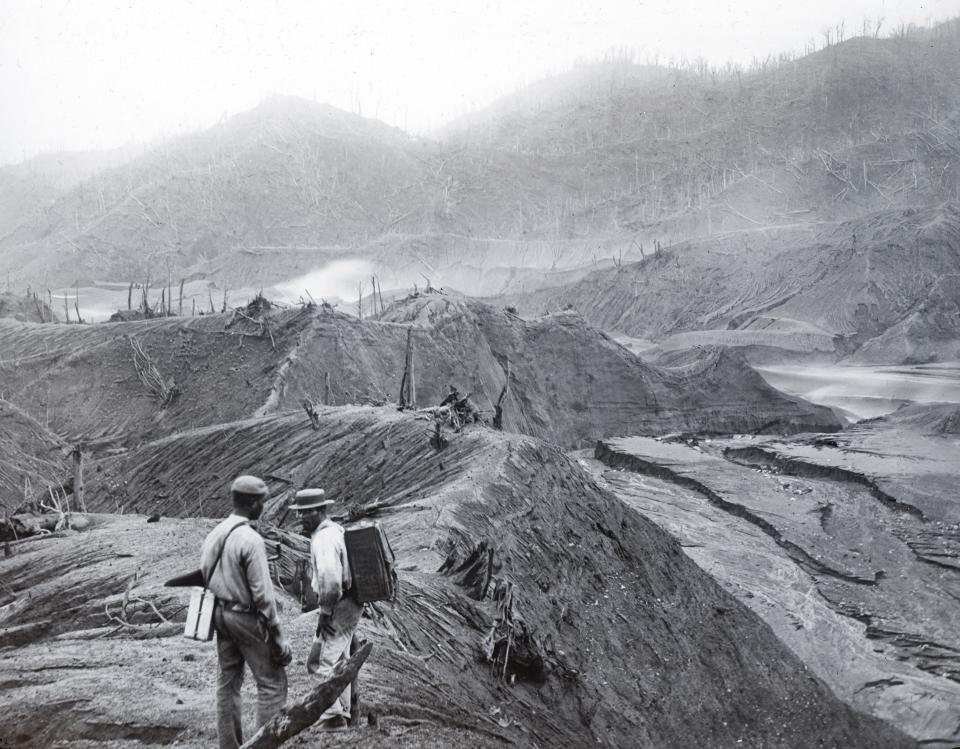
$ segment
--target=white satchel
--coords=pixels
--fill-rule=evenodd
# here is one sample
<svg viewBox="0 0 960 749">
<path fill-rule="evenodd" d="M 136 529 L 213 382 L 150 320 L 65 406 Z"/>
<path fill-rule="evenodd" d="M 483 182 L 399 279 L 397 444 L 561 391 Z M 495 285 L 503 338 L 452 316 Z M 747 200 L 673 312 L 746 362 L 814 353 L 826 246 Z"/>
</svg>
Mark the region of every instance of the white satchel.
<svg viewBox="0 0 960 749">
<path fill-rule="evenodd" d="M 209 641 L 213 639 L 214 629 L 213 613 L 216 601 L 215 595 L 206 585 L 206 579 L 204 587 L 193 587 L 187 613 L 184 634 L 186 638 L 197 641 Z M 210 580 L 213 577 L 224 551 L 229 535 L 241 525 L 247 525 L 247 522 L 241 522 L 231 528 L 225 537 L 210 573 Z"/>
<path fill-rule="evenodd" d="M 213 637 L 214 630 L 213 623 L 213 611 L 216 599 L 214 593 L 207 588 L 193 587 L 187 613 L 184 635 L 189 639 L 200 641 L 210 641 Z"/>
</svg>

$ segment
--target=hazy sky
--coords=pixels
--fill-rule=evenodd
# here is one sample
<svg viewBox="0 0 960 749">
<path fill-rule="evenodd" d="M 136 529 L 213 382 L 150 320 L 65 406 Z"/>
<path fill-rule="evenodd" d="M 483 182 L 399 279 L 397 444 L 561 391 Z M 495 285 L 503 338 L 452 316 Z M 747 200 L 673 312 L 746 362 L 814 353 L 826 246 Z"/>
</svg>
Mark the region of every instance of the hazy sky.
<svg viewBox="0 0 960 749">
<path fill-rule="evenodd" d="M 597 58 L 610 48 L 627 47 L 652 56 L 742 62 L 787 50 L 800 52 L 811 38 L 822 44 L 822 30 L 844 21 L 847 37 L 858 34 L 864 19 L 885 18 L 880 35 L 902 22 L 920 24 L 960 15 L 960 0 L 735 0 L 587 0 L 578 3 L 565 0 L 346 0 L 269 0 L 113 2 L 102 0 L 0 0 L 0 163 L 16 162 L 42 151 L 99 149 L 210 126 L 222 117 L 253 107 L 270 93 L 294 94 L 371 116 L 411 130 L 425 130 L 550 73 L 564 70 L 579 58 Z"/>
</svg>

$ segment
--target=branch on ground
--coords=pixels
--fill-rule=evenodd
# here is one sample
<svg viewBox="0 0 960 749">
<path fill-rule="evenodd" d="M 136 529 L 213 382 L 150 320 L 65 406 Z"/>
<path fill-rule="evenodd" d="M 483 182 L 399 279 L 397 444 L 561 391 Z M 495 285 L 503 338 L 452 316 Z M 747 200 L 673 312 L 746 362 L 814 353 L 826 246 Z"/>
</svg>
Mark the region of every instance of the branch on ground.
<svg viewBox="0 0 960 749">
<path fill-rule="evenodd" d="M 321 716 L 333 703 L 347 685 L 353 681 L 372 649 L 372 643 L 367 642 L 348 660 L 339 662 L 329 677 L 318 685 L 302 700 L 282 710 L 268 722 L 249 740 L 242 745 L 241 749 L 273 749 L 317 722 Z"/>
</svg>

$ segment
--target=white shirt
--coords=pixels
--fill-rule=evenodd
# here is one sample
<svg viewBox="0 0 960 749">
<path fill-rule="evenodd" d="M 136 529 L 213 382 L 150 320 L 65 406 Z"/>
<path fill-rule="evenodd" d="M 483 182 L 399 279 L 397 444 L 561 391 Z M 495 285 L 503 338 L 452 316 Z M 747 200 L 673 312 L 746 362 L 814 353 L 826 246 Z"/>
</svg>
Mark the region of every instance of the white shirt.
<svg viewBox="0 0 960 749">
<path fill-rule="evenodd" d="M 319 598 L 319 612 L 326 614 L 331 614 L 335 605 L 343 597 L 343 592 L 352 586 L 352 578 L 345 545 L 343 527 L 326 517 L 311 535 L 311 558 L 313 566 L 313 588 Z"/>
</svg>

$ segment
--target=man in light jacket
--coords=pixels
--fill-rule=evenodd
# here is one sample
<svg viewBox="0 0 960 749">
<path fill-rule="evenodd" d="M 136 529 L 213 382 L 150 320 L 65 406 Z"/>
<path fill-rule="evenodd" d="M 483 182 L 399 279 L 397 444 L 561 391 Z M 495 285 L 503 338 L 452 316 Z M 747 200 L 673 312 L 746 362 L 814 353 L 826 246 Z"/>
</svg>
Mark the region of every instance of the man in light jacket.
<svg viewBox="0 0 960 749">
<path fill-rule="evenodd" d="M 323 489 L 308 488 L 297 492 L 291 508 L 297 512 L 303 529 L 311 537 L 311 561 L 313 576 L 313 587 L 319 598 L 319 614 L 315 638 L 307 663 L 308 671 L 324 678 L 328 676 L 339 661 L 349 657 L 349 647 L 362 612 L 362 605 L 356 603 L 351 594 L 352 580 L 344 539 L 344 528 L 327 517 L 328 508 L 335 500 L 326 497 Z M 348 685 L 331 707 L 321 717 L 321 727 L 328 729 L 343 727 L 350 718 L 351 689 Z"/>
<path fill-rule="evenodd" d="M 258 695 L 256 723 L 258 728 L 284 707 L 287 695 L 287 679 L 285 669 L 292 659 L 291 650 L 282 632 L 263 539 L 249 524 L 260 517 L 269 490 L 260 478 L 240 475 L 231 485 L 233 513 L 212 530 L 204 542 L 201 553 L 201 570 L 209 588 L 217 596 L 213 618 L 217 636 L 218 669 L 217 690 L 217 728 L 220 749 L 235 749 L 243 743 L 241 724 L 241 690 L 245 664 L 249 665 L 257 685 Z"/>
</svg>

